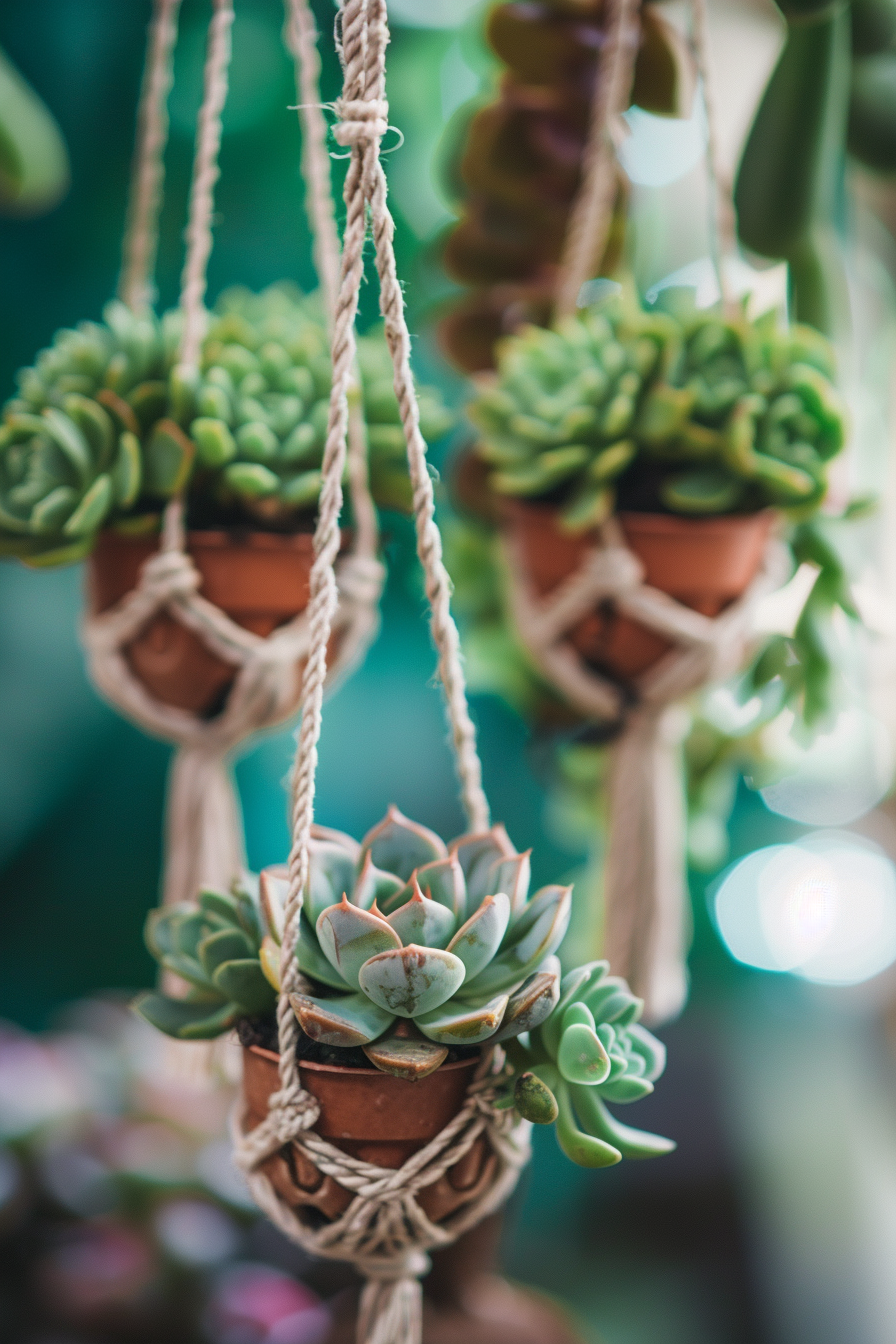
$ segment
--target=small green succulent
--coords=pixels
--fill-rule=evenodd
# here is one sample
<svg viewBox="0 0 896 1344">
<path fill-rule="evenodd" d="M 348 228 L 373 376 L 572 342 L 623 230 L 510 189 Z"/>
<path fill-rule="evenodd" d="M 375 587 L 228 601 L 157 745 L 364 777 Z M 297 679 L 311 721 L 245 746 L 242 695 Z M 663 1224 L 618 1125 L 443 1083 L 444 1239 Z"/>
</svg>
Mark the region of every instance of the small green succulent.
<svg viewBox="0 0 896 1344">
<path fill-rule="evenodd" d="M 524 1117 L 538 1124 L 556 1123 L 558 1140 L 565 1155 L 582 1166 L 601 1167 L 615 1164 L 623 1158 L 645 1158 L 667 1154 L 676 1147 L 675 1142 L 622 1124 L 607 1110 L 606 1103 L 630 1103 L 652 1093 L 654 1081 L 662 1074 L 666 1061 L 665 1046 L 638 1023 L 644 1002 L 631 994 L 625 981 L 608 975 L 608 962 L 598 961 L 568 972 L 561 984 L 559 1001 L 547 1020 L 529 1034 L 527 1042 L 511 1041 L 505 1048 L 516 1074 L 504 1105 L 515 1105 Z"/>
<path fill-rule="evenodd" d="M 744 317 L 724 319 L 712 312 L 645 312 L 627 296 L 616 295 L 548 329 L 530 327 L 500 343 L 497 382 L 474 400 L 469 413 L 481 436 L 478 453 L 491 468 L 490 485 L 500 494 L 557 503 L 564 527 L 573 533 L 599 525 L 616 506 L 697 515 L 752 511 L 768 506 L 812 512 L 826 491 L 825 464 L 844 446 L 845 412 L 833 385 L 833 353 L 826 339 L 807 326 L 780 327 L 773 312 L 752 323 Z"/>
<path fill-rule="evenodd" d="M 566 930 L 570 913 L 570 887 L 549 884 L 529 899 L 529 853 L 517 853 L 502 827 L 460 838 L 448 846 L 431 830 L 409 821 L 395 807 L 359 844 L 336 832 L 320 833 L 311 841 L 311 869 L 301 917 L 296 955 L 301 970 L 315 987 L 291 1000 L 301 1027 L 311 1039 L 336 1047 L 364 1047 L 373 1062 L 388 1071 L 405 1072 L 408 1052 L 414 1054 L 417 1075 L 441 1064 L 449 1047 L 501 1041 L 534 1028 L 549 1014 L 558 996 L 559 964 L 553 955 Z M 284 871 L 269 870 L 261 874 L 261 900 L 271 941 L 262 946 L 262 958 L 275 984 L 287 881 Z"/>
<path fill-rule="evenodd" d="M 133 531 L 154 528 L 166 500 L 186 487 L 191 525 L 219 527 L 253 525 L 286 532 L 305 525 L 317 502 L 330 387 L 329 339 L 316 296 L 305 297 L 287 285 L 275 285 L 258 295 L 243 289 L 226 290 L 211 313 L 198 378 L 188 383 L 176 364 L 181 315 L 134 314 L 117 300 L 106 307 L 103 321 L 58 332 L 52 346 L 19 375 L 19 394 L 6 404 L 0 435 L 0 553 L 17 555 L 33 564 L 65 563 L 89 553 L 99 528 L 111 525 Z M 391 384 L 391 363 L 381 332 L 359 338 L 363 406 L 371 452 L 371 479 L 374 496 L 383 507 L 410 508 L 410 490 L 397 402 Z M 435 393 L 421 390 L 421 423 L 425 437 L 436 438 L 450 429 L 451 419 Z"/>
<path fill-rule="evenodd" d="M 198 906 L 184 905 L 164 907 L 149 914 L 145 934 L 148 947 L 164 969 L 180 977 L 190 987 L 185 999 L 154 992 L 142 994 L 135 1002 L 135 1008 L 149 1023 L 168 1034 L 184 1040 L 212 1039 L 229 1029 L 241 1018 L 273 1011 L 277 996 L 262 971 L 259 956 L 262 937 L 262 925 L 256 897 L 239 885 L 229 894 L 207 891 L 200 893 Z"/>
</svg>

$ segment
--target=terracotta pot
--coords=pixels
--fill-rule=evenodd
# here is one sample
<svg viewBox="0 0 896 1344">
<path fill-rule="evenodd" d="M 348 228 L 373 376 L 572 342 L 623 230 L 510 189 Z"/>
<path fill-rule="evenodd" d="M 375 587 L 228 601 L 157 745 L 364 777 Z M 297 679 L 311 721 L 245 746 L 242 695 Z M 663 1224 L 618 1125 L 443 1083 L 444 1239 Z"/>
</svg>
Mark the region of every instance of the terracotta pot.
<svg viewBox="0 0 896 1344">
<path fill-rule="evenodd" d="M 313 555 L 311 534 L 250 533 L 237 539 L 222 531 L 190 531 L 187 546 L 202 578 L 201 593 L 243 627 L 265 637 L 305 609 L 309 600 L 309 578 Z M 169 614 L 155 616 L 126 648 L 125 656 L 132 671 L 159 701 L 208 717 L 220 711 L 236 675 L 236 668 L 208 649 L 201 639 Z M 109 531 L 102 533 L 88 564 L 88 593 L 91 610 L 98 613 L 108 609 L 135 587 L 142 565 L 158 549 L 158 537 L 128 537 Z"/>
<path fill-rule="evenodd" d="M 644 582 L 707 616 L 715 617 L 746 590 L 759 569 L 774 518 L 772 510 L 759 513 L 702 518 L 687 518 L 662 514 L 622 512 L 617 515 L 630 550 L 644 563 Z M 502 520 L 523 552 L 530 582 L 539 597 L 548 594 L 579 568 L 587 552 L 597 541 L 595 532 L 571 536 L 560 528 L 557 508 L 504 499 L 500 505 Z M 672 647 L 669 641 L 617 611 L 608 600 L 576 624 L 570 634 L 572 644 L 593 667 L 623 680 L 644 672 Z"/>
<path fill-rule="evenodd" d="M 478 1058 L 446 1064 L 421 1080 L 409 1081 L 372 1069 L 342 1067 L 300 1061 L 299 1069 L 302 1085 L 319 1100 L 322 1111 L 315 1132 L 351 1155 L 383 1167 L 397 1168 L 434 1138 L 461 1107 Z M 342 1215 L 353 1195 L 324 1174 L 292 1143 L 267 1160 L 262 1169 L 282 1198 L 313 1226 Z M 491 1179 L 495 1160 L 484 1137 L 478 1139 L 465 1156 L 442 1177 L 420 1193 L 419 1202 L 429 1218 L 438 1221 L 477 1197 Z M 270 1095 L 279 1088 L 278 1055 L 257 1045 L 243 1050 L 243 1087 L 250 1130 L 266 1119 Z"/>
</svg>

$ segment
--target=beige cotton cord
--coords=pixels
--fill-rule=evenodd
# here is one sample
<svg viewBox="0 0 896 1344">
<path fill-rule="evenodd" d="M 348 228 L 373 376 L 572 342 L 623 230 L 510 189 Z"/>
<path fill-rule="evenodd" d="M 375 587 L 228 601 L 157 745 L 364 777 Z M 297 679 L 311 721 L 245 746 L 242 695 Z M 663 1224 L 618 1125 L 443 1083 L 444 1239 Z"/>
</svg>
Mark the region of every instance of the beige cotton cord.
<svg viewBox="0 0 896 1344">
<path fill-rule="evenodd" d="M 230 756 L 254 734 L 282 723 L 297 713 L 301 695 L 301 667 L 312 642 L 307 611 L 263 639 L 242 627 L 200 595 L 201 578 L 186 550 L 182 501 L 174 499 L 165 512 L 161 549 L 144 564 L 137 587 L 108 612 L 85 617 L 83 635 L 93 682 L 108 699 L 147 732 L 177 745 L 167 793 L 165 903 L 192 901 L 204 885 L 226 890 L 245 864 L 240 811 L 229 767 Z M 181 365 L 188 369 L 198 364 L 205 324 L 205 271 L 211 247 L 211 225 L 233 16 L 230 0 L 216 0 L 209 39 L 190 202 L 182 301 L 184 320 Z M 156 700 L 133 674 L 126 658 L 127 645 L 153 617 L 165 612 L 195 633 L 210 650 L 234 666 L 236 676 L 222 713 L 208 720 Z M 326 683 L 331 689 L 360 661 L 378 629 L 378 604 L 385 572 L 377 559 L 376 515 L 368 493 L 365 469 L 351 477 L 352 500 L 358 519 L 353 546 L 338 562 L 337 653 Z M 148 64 L 170 64 L 170 6 L 159 0 L 150 39 Z M 160 164 L 163 147 L 157 134 L 141 136 L 138 149 Z M 142 227 L 150 237 L 154 234 L 161 193 L 156 187 Z M 143 90 L 164 88 L 165 81 L 157 68 L 148 72 Z M 169 22 L 168 37 L 162 42 L 158 29 L 163 10 Z M 137 167 L 135 185 L 154 176 Z"/>
<path fill-rule="evenodd" d="M 423 567 L 465 809 L 473 830 L 489 824 L 474 731 L 467 706 L 457 633 L 449 608 L 449 583 L 444 567 L 409 360 L 410 342 L 392 246 L 393 230 L 378 142 L 389 126 L 385 95 L 385 51 L 389 33 L 384 0 L 343 0 L 340 10 L 344 91 L 337 105 L 336 141 L 351 148 L 344 193 L 347 214 L 332 343 L 333 378 L 309 609 L 312 641 L 304 678 L 302 718 L 293 781 L 293 841 L 281 958 L 281 990 L 278 1007 L 280 1089 L 271 1096 L 266 1121 L 246 1133 L 243 1116 L 234 1121 L 237 1161 L 247 1173 L 255 1199 L 285 1233 L 313 1253 L 351 1261 L 365 1277 L 358 1322 L 358 1344 L 421 1344 L 421 1275 L 428 1269 L 426 1250 L 449 1243 L 500 1205 L 510 1192 L 529 1153 L 529 1127 L 511 1111 L 496 1111 L 493 1102 L 506 1073 L 501 1051 L 486 1052 L 460 1111 L 438 1136 L 395 1171 L 352 1158 L 312 1132 L 319 1115 L 318 1103 L 303 1087 L 296 1052 L 298 1027 L 289 996 L 304 984 L 295 955 L 302 898 L 309 870 L 308 842 L 313 821 L 315 778 L 328 640 L 336 606 L 335 564 L 348 417 L 347 397 L 355 354 L 354 330 L 369 214 L 374 238 L 381 299 L 413 484 L 418 553 Z M 321 1171 L 355 1194 L 341 1218 L 314 1230 L 281 1200 L 260 1168 L 266 1159 L 289 1143 L 297 1143 Z M 486 1137 L 495 1161 L 487 1186 L 461 1211 L 438 1225 L 427 1218 L 414 1197 L 469 1151 L 481 1134 Z"/>
</svg>

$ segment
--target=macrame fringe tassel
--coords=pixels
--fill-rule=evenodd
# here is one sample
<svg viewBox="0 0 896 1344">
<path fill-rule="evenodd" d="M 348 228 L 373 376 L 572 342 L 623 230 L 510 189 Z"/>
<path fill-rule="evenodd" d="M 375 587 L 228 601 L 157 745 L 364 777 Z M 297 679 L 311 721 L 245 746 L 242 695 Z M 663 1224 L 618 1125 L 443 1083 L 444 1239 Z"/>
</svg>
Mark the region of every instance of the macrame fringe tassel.
<svg viewBox="0 0 896 1344">
<path fill-rule="evenodd" d="M 199 891 L 206 889 L 228 892 L 235 876 L 246 866 L 241 811 L 229 763 L 219 750 L 186 745 L 176 751 L 170 770 L 166 814 L 166 860 L 164 880 L 164 904 L 194 902 Z"/>
<path fill-rule="evenodd" d="M 386 1277 L 382 1269 L 367 1270 L 368 1277 L 361 1294 L 356 1335 L 357 1344 L 422 1344 L 422 1288 L 418 1276 L 429 1269 L 429 1258 L 419 1253 L 410 1253 L 398 1277 Z"/>
<path fill-rule="evenodd" d="M 645 1000 L 645 1020 L 656 1024 L 678 1015 L 687 997 L 686 949 L 690 938 L 685 872 L 686 803 L 683 790 L 680 745 L 688 716 L 675 705 L 660 708 L 644 707 L 632 713 L 612 750 L 609 789 L 610 806 L 608 852 L 605 874 L 605 953 L 615 974 L 626 977 L 634 992 Z"/>
</svg>

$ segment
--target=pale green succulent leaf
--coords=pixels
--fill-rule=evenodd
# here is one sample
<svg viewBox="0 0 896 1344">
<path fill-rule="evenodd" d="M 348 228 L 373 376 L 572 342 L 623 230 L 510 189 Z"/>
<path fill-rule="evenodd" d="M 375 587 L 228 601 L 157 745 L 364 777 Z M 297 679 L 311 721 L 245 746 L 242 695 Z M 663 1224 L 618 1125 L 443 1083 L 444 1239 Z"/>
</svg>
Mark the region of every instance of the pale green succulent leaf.
<svg viewBox="0 0 896 1344">
<path fill-rule="evenodd" d="M 169 971 L 196 988 L 207 991 L 211 988 L 211 981 L 201 965 L 194 957 L 174 952 L 164 954 L 159 960 L 164 969 Z"/>
<path fill-rule="evenodd" d="M 110 475 L 115 503 L 119 508 L 128 509 L 134 504 L 140 492 L 142 480 L 142 460 L 140 442 L 136 435 L 129 431 L 125 431 L 120 435 L 118 453 Z"/>
<path fill-rule="evenodd" d="M 602 1096 L 608 1101 L 620 1104 L 626 1104 L 642 1099 L 654 1091 L 653 1083 L 645 1078 L 636 1076 L 627 1072 L 620 1077 L 606 1082 L 600 1089 Z"/>
<path fill-rule="evenodd" d="M 415 1024 L 429 1039 L 445 1045 L 475 1045 L 492 1037 L 500 1024 L 509 1000 L 507 994 L 499 994 L 480 1004 L 476 1005 L 453 998 L 432 1011 L 414 1016 Z"/>
<path fill-rule="evenodd" d="M 68 518 L 62 528 L 63 535 L 71 537 L 82 537 L 95 533 L 106 517 L 113 502 L 113 488 L 110 476 L 104 473 L 96 479 L 82 497 L 78 505 Z"/>
<path fill-rule="evenodd" d="M 677 1145 L 673 1140 L 623 1124 L 609 1112 L 601 1099 L 598 1089 L 573 1085 L 570 1089 L 572 1101 L 580 1122 L 588 1133 L 618 1149 L 626 1159 L 644 1159 L 666 1155 L 674 1151 Z"/>
<path fill-rule="evenodd" d="M 628 1031 L 628 1036 L 632 1051 L 641 1056 L 645 1062 L 645 1077 L 651 1081 L 655 1081 L 664 1071 L 666 1064 L 666 1046 L 639 1023 L 629 1024 Z"/>
<path fill-rule="evenodd" d="M 559 962 L 550 957 L 549 962 L 556 962 L 556 967 L 533 974 L 510 996 L 501 1024 L 493 1039 L 499 1042 L 536 1029 L 547 1019 L 556 1006 L 559 996 Z"/>
<path fill-rule="evenodd" d="M 502 891 L 484 898 L 476 911 L 462 926 L 448 944 L 448 950 L 461 959 L 466 969 L 466 982 L 471 982 L 492 960 L 501 944 L 510 919 L 510 900 Z"/>
<path fill-rule="evenodd" d="M 94 458 L 89 445 L 82 432 L 70 417 L 55 407 L 45 407 L 42 413 L 42 430 L 48 434 L 63 453 L 75 471 L 82 486 L 87 484 L 95 470 Z"/>
<path fill-rule="evenodd" d="M 174 420 L 164 418 L 155 425 L 144 448 L 143 467 L 143 488 L 149 494 L 165 498 L 178 494 L 185 486 L 191 470 L 195 450 L 194 446 Z"/>
<path fill-rule="evenodd" d="M 223 467 L 237 456 L 237 445 L 229 427 L 223 420 L 209 416 L 202 416 L 194 419 L 190 427 L 190 436 L 196 445 L 198 462 L 204 467 L 213 468 Z"/>
<path fill-rule="evenodd" d="M 412 945 L 380 953 L 370 958 L 360 969 L 359 984 L 364 993 L 388 1012 L 406 1018 L 417 1017 L 439 1007 L 455 994 L 464 980 L 464 963 L 449 951 Z"/>
<path fill-rule="evenodd" d="M 226 961 L 240 960 L 252 957 L 254 950 L 245 934 L 239 929 L 229 928 L 216 931 L 205 938 L 198 945 L 198 953 L 199 959 L 207 975 L 212 978 L 216 969 Z"/>
<path fill-rule="evenodd" d="M 563 1011 L 561 1021 L 561 1029 L 565 1032 L 567 1028 L 577 1024 L 586 1026 L 593 1032 L 596 1026 L 593 1014 L 585 1003 L 581 1001 L 576 1001 L 571 1004 Z"/>
<path fill-rule="evenodd" d="M 416 870 L 415 876 L 420 888 L 426 896 L 444 906 L 459 921 L 465 917 L 466 907 L 466 888 L 462 870 L 455 854 L 424 865 Z"/>
<path fill-rule="evenodd" d="M 512 917 L 518 914 L 524 906 L 527 900 L 531 871 L 530 850 L 508 857 L 503 857 L 496 860 L 489 869 L 485 879 L 486 894 L 503 891 L 509 897 Z"/>
<path fill-rule="evenodd" d="M 330 987 L 350 992 L 351 988 L 343 977 L 322 952 L 315 933 L 303 912 L 300 917 L 296 949 L 296 959 L 300 968 L 305 975 Z"/>
<path fill-rule="evenodd" d="M 591 1168 L 600 1168 L 615 1165 L 622 1159 L 622 1153 L 613 1145 L 603 1140 L 582 1132 L 577 1127 L 568 1085 L 562 1083 L 557 1092 L 558 1114 L 556 1131 L 559 1144 L 566 1156 L 579 1165 Z"/>
<path fill-rule="evenodd" d="M 170 1036 L 184 1040 L 213 1039 L 232 1027 L 240 1013 L 236 1004 L 226 1002 L 218 1008 L 212 1008 L 209 1003 L 190 1002 L 172 999 L 158 993 L 147 993 L 138 997 L 133 1006 L 135 1011 L 153 1026 Z"/>
<path fill-rule="evenodd" d="M 362 856 L 370 851 L 374 865 L 393 874 L 407 882 L 414 870 L 430 862 L 447 856 L 447 851 L 443 841 L 431 830 L 408 819 L 393 805 L 389 809 L 386 817 L 365 836 L 361 846 Z"/>
<path fill-rule="evenodd" d="M 611 1072 L 611 1059 L 593 1028 L 581 1023 L 574 1023 L 563 1029 L 557 1056 L 557 1062 L 561 1075 L 569 1082 L 585 1085 L 597 1085 L 605 1082 Z"/>
<path fill-rule="evenodd" d="M 238 1004 L 243 1012 L 251 1015 L 273 1010 L 277 997 L 264 975 L 259 961 L 254 958 L 230 960 L 218 966 L 212 977 L 214 985 L 227 999 Z"/>
<path fill-rule="evenodd" d="M 381 913 L 386 914 L 399 904 L 404 904 L 398 898 L 405 888 L 407 884 L 393 874 L 376 867 L 369 851 L 364 856 L 359 876 L 350 897 L 353 903 L 362 909 L 369 910 L 375 902 Z"/>
<path fill-rule="evenodd" d="M 524 930 L 515 937 L 512 924 L 509 936 L 511 940 L 475 978 L 469 987 L 476 993 L 496 992 L 500 990 L 515 988 L 539 967 L 543 961 L 554 953 L 562 940 L 569 922 L 571 903 L 571 887 L 552 886 L 544 889 L 533 898 L 530 907 L 535 907 L 534 918 L 528 921 Z"/>
<path fill-rule="evenodd" d="M 37 533 L 51 534 L 59 532 L 73 512 L 79 500 L 78 492 L 72 487 L 61 485 L 56 487 L 36 503 L 31 513 L 30 520 L 31 529 Z"/>
<path fill-rule="evenodd" d="M 268 866 L 259 873 L 259 900 L 266 930 L 279 946 L 282 941 L 285 918 L 285 909 L 290 885 L 288 868 L 285 864 Z"/>
<path fill-rule="evenodd" d="M 456 917 L 444 905 L 423 896 L 415 876 L 412 880 L 414 889 L 411 899 L 387 916 L 387 922 L 396 933 L 403 945 L 417 944 L 428 947 L 442 948 L 447 946 L 456 928 Z"/>
<path fill-rule="evenodd" d="M 296 994 L 290 995 L 290 1002 L 302 1029 L 310 1038 L 323 1044 L 345 1048 L 361 1046 L 377 1039 L 391 1026 L 394 1018 L 390 1012 L 384 1010 L 362 993 L 355 993 L 323 999 L 308 995 Z"/>
<path fill-rule="evenodd" d="M 320 948 L 331 964 L 351 987 L 359 988 L 359 973 L 365 964 L 379 953 L 401 948 L 401 937 L 384 919 L 349 903 L 345 896 L 342 901 L 324 910 L 317 920 L 316 933 Z"/>
<path fill-rule="evenodd" d="M 311 924 L 315 927 L 323 911 L 340 902 L 345 894 L 351 896 L 356 878 L 355 865 L 351 855 L 343 848 L 334 842 L 312 838 L 309 842 L 309 876 L 304 895 L 303 907 Z"/>
<path fill-rule="evenodd" d="M 490 888 L 488 884 L 491 870 L 498 861 L 516 856 L 516 852 L 503 826 L 498 825 L 485 832 L 461 836 L 450 843 L 449 852 L 456 856 L 463 872 L 466 888 L 466 910 L 468 917 L 475 911 L 483 897 L 503 888 Z"/>
</svg>

